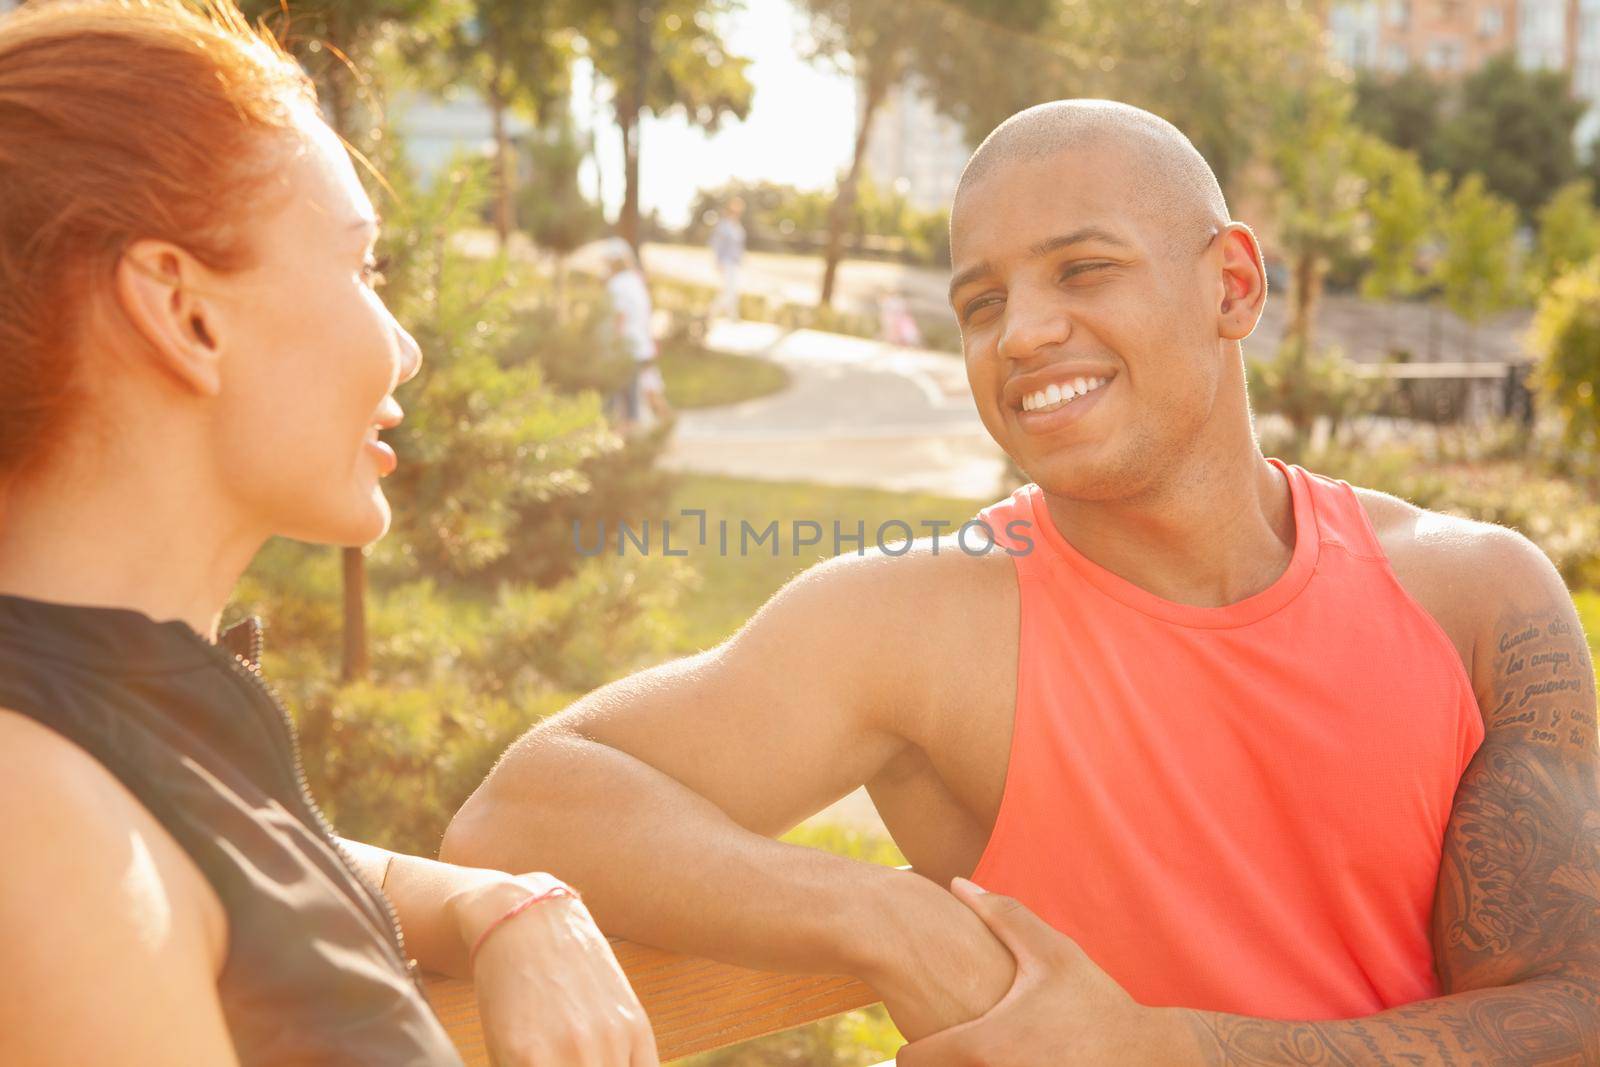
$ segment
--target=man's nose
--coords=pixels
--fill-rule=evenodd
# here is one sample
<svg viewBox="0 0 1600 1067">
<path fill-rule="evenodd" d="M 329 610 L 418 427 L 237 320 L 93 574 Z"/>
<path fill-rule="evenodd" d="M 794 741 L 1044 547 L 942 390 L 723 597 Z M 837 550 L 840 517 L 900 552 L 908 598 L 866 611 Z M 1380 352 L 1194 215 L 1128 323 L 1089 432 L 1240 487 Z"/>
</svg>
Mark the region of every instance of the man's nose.
<svg viewBox="0 0 1600 1067">
<path fill-rule="evenodd" d="M 422 350 L 412 335 L 397 323 L 395 327 L 401 348 L 401 363 L 398 383 L 404 383 L 415 377 L 420 370 L 423 359 Z"/>
<path fill-rule="evenodd" d="M 1071 317 L 1065 308 L 1043 301 L 1013 297 L 1006 306 L 1004 327 L 999 344 L 1000 355 L 1008 359 L 1022 361 L 1035 357 L 1042 351 L 1065 343 L 1070 337 L 1073 327 Z"/>
</svg>

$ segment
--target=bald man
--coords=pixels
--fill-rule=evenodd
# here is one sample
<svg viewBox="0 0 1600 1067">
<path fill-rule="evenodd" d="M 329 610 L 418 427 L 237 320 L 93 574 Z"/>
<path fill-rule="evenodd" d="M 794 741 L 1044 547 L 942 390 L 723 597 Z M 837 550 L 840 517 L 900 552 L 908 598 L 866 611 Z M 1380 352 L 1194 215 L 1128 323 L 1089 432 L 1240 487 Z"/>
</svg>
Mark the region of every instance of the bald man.
<svg viewBox="0 0 1600 1067">
<path fill-rule="evenodd" d="M 982 512 L 992 551 L 917 541 L 906 554 L 844 555 L 800 575 L 725 644 L 604 687 L 520 740 L 451 824 L 444 859 L 509 869 L 552 868 L 580 885 L 604 927 L 629 938 L 761 968 L 857 975 L 879 991 L 908 1039 L 901 1064 L 1600 1063 L 1600 850 L 1594 672 L 1568 593 L 1546 557 L 1514 531 L 1445 516 L 1262 456 L 1252 430 L 1241 350 L 1267 299 L 1261 255 L 1251 230 L 1232 220 L 1210 169 L 1178 130 L 1151 114 L 1113 103 L 1066 100 L 1021 112 L 995 130 L 969 161 L 952 208 L 952 295 L 973 396 L 987 429 L 1034 483 Z M 916 873 L 873 867 L 771 839 L 863 783 Z"/>
</svg>

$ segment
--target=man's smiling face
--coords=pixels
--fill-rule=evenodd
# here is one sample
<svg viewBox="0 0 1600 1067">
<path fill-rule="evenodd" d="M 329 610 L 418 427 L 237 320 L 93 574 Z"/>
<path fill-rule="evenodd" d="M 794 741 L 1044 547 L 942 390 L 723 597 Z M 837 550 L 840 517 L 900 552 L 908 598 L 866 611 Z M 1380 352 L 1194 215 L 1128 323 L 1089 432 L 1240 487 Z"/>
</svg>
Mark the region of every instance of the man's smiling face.
<svg viewBox="0 0 1600 1067">
<path fill-rule="evenodd" d="M 1029 476 L 1049 492 L 1077 499 L 1117 499 L 1135 494 L 1197 440 L 1216 402 L 1222 367 L 1217 318 L 1224 286 L 1214 251 L 1224 223 L 1152 174 L 1153 154 L 1100 139 L 1038 158 L 1006 159 L 991 165 L 959 191 L 952 213 L 953 309 L 961 329 L 968 377 L 980 415 L 991 434 Z"/>
</svg>

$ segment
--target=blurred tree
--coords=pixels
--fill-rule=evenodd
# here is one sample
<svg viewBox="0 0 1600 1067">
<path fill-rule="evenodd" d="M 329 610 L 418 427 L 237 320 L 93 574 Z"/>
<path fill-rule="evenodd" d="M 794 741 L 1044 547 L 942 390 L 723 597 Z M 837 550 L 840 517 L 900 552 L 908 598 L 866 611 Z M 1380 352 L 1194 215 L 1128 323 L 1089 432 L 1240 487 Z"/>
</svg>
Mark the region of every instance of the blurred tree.
<svg viewBox="0 0 1600 1067">
<path fill-rule="evenodd" d="M 1066 9 L 1083 9 L 1082 17 L 1061 20 L 1059 32 L 1079 50 L 1094 54 L 1095 91 L 1154 111 L 1184 132 L 1212 167 L 1224 189 L 1229 191 L 1251 158 L 1271 150 L 1264 142 L 1285 92 L 1329 76 L 1321 58 L 1320 25 L 1306 4 L 1291 0 L 1209 0 L 1206 4 L 1165 0 L 1081 0 Z"/>
<path fill-rule="evenodd" d="M 1482 173 L 1487 190 L 1513 203 L 1523 219 L 1531 219 L 1539 206 L 1578 172 L 1572 133 L 1586 105 L 1572 96 L 1568 74 L 1559 71 L 1524 70 L 1508 55 L 1491 60 L 1464 80 L 1439 133 L 1439 160 L 1457 180 L 1471 173 Z"/>
<path fill-rule="evenodd" d="M 1415 153 L 1424 169 L 1431 171 L 1443 168 L 1446 162 L 1440 157 L 1439 133 L 1449 96 L 1448 86 L 1421 68 L 1412 68 L 1396 75 L 1384 75 L 1364 70 L 1355 81 L 1356 101 L 1352 116 L 1358 125 L 1395 147 Z"/>
<path fill-rule="evenodd" d="M 941 0 L 913 5 L 895 0 L 802 0 L 798 5 L 807 18 L 802 48 L 810 60 L 849 72 L 855 79 L 857 98 L 855 137 L 849 168 L 840 176 L 828 219 L 819 307 L 830 307 L 846 234 L 853 218 L 875 118 L 892 91 L 926 94 L 938 109 L 963 123 L 974 143 L 1013 111 L 1062 95 L 1062 73 L 1072 65 L 1064 61 L 1062 48 L 1043 31 L 1062 8 L 1051 0 Z"/>
<path fill-rule="evenodd" d="M 539 135 L 529 146 L 531 174 L 529 183 L 522 189 L 519 214 L 522 227 L 537 245 L 553 255 L 553 311 L 557 324 L 564 321 L 566 310 L 566 259 L 574 250 L 603 233 L 605 224 L 602 208 L 582 196 L 577 175 L 587 153 L 587 146 L 578 139 L 570 116 L 564 114 L 539 130 Z"/>
<path fill-rule="evenodd" d="M 502 249 L 517 225 L 517 154 L 507 131 L 508 112 L 519 111 L 539 125 L 569 99 L 574 35 L 570 28 L 575 13 L 570 0 L 456 0 L 464 5 L 442 35 L 442 48 L 425 41 L 413 60 L 432 73 L 435 86 L 455 84 L 481 92 L 491 117 L 495 150 L 494 220 L 497 239 Z"/>
<path fill-rule="evenodd" d="M 1483 320 L 1512 305 L 1517 297 L 1514 269 L 1514 243 L 1518 218 L 1515 206 L 1487 190 L 1483 177 L 1472 173 L 1458 183 L 1443 212 L 1440 233 L 1444 247 L 1435 273 L 1447 306 L 1474 326 L 1474 331 Z"/>
<path fill-rule="evenodd" d="M 1375 300 L 1405 299 L 1418 292 L 1427 279 L 1418 265 L 1423 248 L 1434 231 L 1446 181 L 1443 175 L 1426 175 L 1416 154 L 1374 137 L 1361 139 L 1355 155 L 1355 167 L 1364 179 L 1363 209 L 1367 222 L 1369 266 L 1361 281 L 1362 295 Z"/>
<path fill-rule="evenodd" d="M 1592 260 L 1557 277 L 1544 293 L 1537 309 L 1534 325 L 1535 347 L 1540 360 L 1533 380 L 1547 401 L 1564 416 L 1566 442 L 1575 449 L 1591 452 L 1600 446 L 1600 354 L 1600 261 Z"/>
<path fill-rule="evenodd" d="M 588 50 L 597 70 L 613 87 L 615 112 L 624 150 L 625 190 L 617 226 L 620 234 L 637 248 L 640 240 L 639 185 L 640 157 L 640 120 L 646 112 L 659 116 L 676 113 L 700 129 L 713 132 L 729 117 L 741 120 L 748 115 L 753 90 L 745 73 L 749 60 L 730 54 L 720 34 L 719 19 L 742 5 L 741 0 L 574 0 L 579 9 L 575 22 L 588 44 Z"/>
<path fill-rule="evenodd" d="M 849 68 L 857 89 L 856 127 L 850 166 L 840 178 L 828 218 L 823 277 L 818 300 L 819 306 L 831 306 L 838 265 L 843 253 L 844 230 L 851 213 L 874 119 L 891 90 L 897 86 L 906 87 L 911 37 L 923 18 L 921 8 L 895 0 L 801 0 L 801 6 L 811 14 L 810 58 Z"/>
<path fill-rule="evenodd" d="M 1528 274 L 1535 298 L 1558 276 L 1594 258 L 1600 251 L 1600 216 L 1595 207 L 1593 182 L 1583 179 L 1564 185 L 1539 211 L 1537 244 Z"/>
<path fill-rule="evenodd" d="M 394 533 L 382 543 L 384 552 L 401 554 L 423 574 L 473 575 L 506 554 L 523 503 L 569 491 L 577 481 L 576 469 L 587 457 L 616 446 L 593 394 L 562 396 L 546 386 L 539 363 L 527 358 L 515 330 L 511 299 L 521 282 L 508 259 L 474 260 L 451 246 L 451 235 L 470 225 L 486 197 L 483 167 L 458 161 L 425 193 L 408 186 L 397 169 L 396 182 L 402 193 L 389 208 L 381 251 L 388 256 L 386 300 L 425 352 L 426 370 L 405 392 L 406 421 L 390 436 L 405 461 L 386 482 L 395 505 Z"/>
<path fill-rule="evenodd" d="M 923 6 L 924 21 L 909 38 L 914 54 L 911 62 L 917 84 L 939 111 L 961 124 L 969 144 L 976 145 L 999 123 L 1021 109 L 1054 99 L 1088 95 L 1096 59 L 1080 35 L 1066 29 L 1089 18 L 1085 4 L 1064 4 L 1057 0 L 943 0 Z"/>
<path fill-rule="evenodd" d="M 325 0 L 304 6 L 288 4 L 285 0 L 240 0 L 240 10 L 249 18 L 266 23 L 314 79 L 329 124 L 351 144 L 364 151 L 371 145 L 373 132 L 381 122 L 383 104 L 370 73 L 375 50 L 387 34 L 402 26 L 419 37 L 430 38 L 444 29 L 455 16 L 452 0 Z"/>
<path fill-rule="evenodd" d="M 1419 293 L 1429 281 L 1422 259 L 1426 246 L 1434 237 L 1447 184 L 1444 174 L 1425 174 L 1416 154 L 1370 135 L 1360 138 L 1353 161 L 1365 184 L 1361 208 L 1364 215 L 1367 266 L 1360 282 L 1360 293 L 1370 300 L 1392 302 L 1408 299 Z M 1385 318 L 1386 352 L 1394 354 L 1394 324 L 1399 308 L 1391 306 Z"/>
<path fill-rule="evenodd" d="M 1275 211 L 1280 241 L 1291 261 L 1291 309 L 1285 344 L 1303 358 L 1313 351 L 1314 323 L 1330 258 L 1356 241 L 1364 223 L 1363 206 L 1366 184 L 1356 166 L 1365 136 L 1349 121 L 1353 97 L 1345 84 L 1329 77 L 1312 77 L 1286 92 L 1271 127 L 1270 161 L 1277 183 Z"/>
</svg>

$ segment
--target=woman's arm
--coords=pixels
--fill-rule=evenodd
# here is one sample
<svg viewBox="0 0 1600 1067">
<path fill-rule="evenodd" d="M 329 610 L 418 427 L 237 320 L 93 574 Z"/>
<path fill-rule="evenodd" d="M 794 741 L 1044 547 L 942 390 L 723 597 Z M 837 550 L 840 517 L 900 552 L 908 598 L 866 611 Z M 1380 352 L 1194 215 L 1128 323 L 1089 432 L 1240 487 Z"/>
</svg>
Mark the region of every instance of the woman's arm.
<svg viewBox="0 0 1600 1067">
<path fill-rule="evenodd" d="M 75 745 L 32 720 L 0 709 L 0 909 L 0 1063 L 43 1067 L 130 1062 L 130 1050 L 137 1050 L 138 1063 L 153 1067 L 236 1064 L 236 1058 L 214 984 L 228 948 L 225 913 L 207 881 L 175 841 L 111 773 Z"/>
<path fill-rule="evenodd" d="M 654 1067 L 658 1063 L 651 1026 L 609 947 L 580 899 L 561 897 L 539 901 L 512 914 L 512 910 L 540 891 L 535 877 L 448 864 L 344 839 L 345 848 L 374 883 L 381 885 L 397 912 L 409 949 L 423 969 L 475 981 L 480 1015 L 497 1063 L 565 1063 L 619 1067 Z"/>
</svg>

